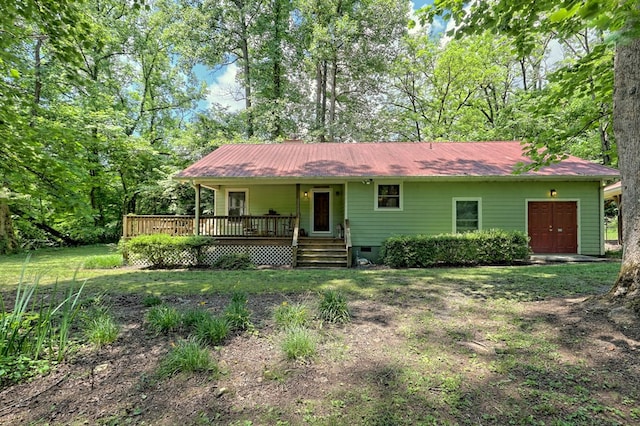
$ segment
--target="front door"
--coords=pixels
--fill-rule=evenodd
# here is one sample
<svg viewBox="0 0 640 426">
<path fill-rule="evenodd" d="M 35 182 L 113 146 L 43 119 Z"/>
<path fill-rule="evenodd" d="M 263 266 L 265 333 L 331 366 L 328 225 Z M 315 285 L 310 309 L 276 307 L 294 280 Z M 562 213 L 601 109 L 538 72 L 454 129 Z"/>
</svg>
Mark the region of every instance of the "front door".
<svg viewBox="0 0 640 426">
<path fill-rule="evenodd" d="M 530 244 L 534 253 L 577 253 L 577 204 L 574 200 L 570 202 L 528 202 L 528 234 L 530 238 Z"/>
<path fill-rule="evenodd" d="M 312 215 L 313 219 L 312 230 L 313 233 L 327 233 L 331 232 L 330 207 L 330 191 L 317 191 L 313 191 L 313 210 Z"/>
</svg>

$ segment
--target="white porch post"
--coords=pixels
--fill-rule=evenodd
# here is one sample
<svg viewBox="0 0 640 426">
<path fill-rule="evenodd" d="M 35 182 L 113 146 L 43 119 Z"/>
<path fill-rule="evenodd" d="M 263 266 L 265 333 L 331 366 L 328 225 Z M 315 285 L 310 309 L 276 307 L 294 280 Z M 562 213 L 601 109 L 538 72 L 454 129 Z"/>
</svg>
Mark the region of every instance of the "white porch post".
<svg viewBox="0 0 640 426">
<path fill-rule="evenodd" d="M 195 210 L 194 229 L 194 233 L 196 236 L 200 235 L 200 195 L 201 185 L 196 183 L 195 188 Z"/>
</svg>

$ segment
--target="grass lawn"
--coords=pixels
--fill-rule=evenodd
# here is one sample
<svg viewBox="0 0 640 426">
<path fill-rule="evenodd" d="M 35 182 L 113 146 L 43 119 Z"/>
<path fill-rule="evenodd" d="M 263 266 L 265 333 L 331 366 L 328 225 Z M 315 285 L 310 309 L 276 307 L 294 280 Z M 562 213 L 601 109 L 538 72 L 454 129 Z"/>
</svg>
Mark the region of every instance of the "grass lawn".
<svg viewBox="0 0 640 426">
<path fill-rule="evenodd" d="M 445 286 L 452 284 L 463 287 L 464 293 L 521 300 L 539 300 L 552 297 L 602 293 L 608 289 L 614 281 L 619 268 L 618 263 L 565 264 L 500 267 L 411 269 L 405 270 L 373 269 L 283 270 L 273 269 L 241 271 L 185 270 L 154 270 L 123 268 L 101 269 L 83 269 L 86 259 L 115 254 L 115 246 L 98 245 L 85 247 L 58 249 L 44 249 L 28 255 L 0 256 L 0 290 L 7 291 L 15 289 L 23 269 L 28 279 L 39 275 L 39 282 L 44 285 L 69 283 L 75 276 L 78 281 L 86 281 L 85 291 L 89 293 L 127 293 L 165 295 L 192 295 L 214 292 L 231 292 L 240 291 L 248 293 L 299 292 L 314 290 L 335 289 L 364 296 L 372 296 L 382 291 L 411 284 Z"/>
<path fill-rule="evenodd" d="M 0 424 L 118 424 L 343 425 L 483 424 L 570 425 L 625 425 L 640 421 L 640 376 L 635 352 L 640 349 L 638 322 L 620 326 L 608 320 L 607 313 L 584 299 L 607 291 L 616 278 L 620 263 L 612 262 L 474 268 L 309 270 L 270 269 L 245 271 L 108 269 L 82 269 L 86 258 L 114 254 L 108 245 L 34 252 L 26 268 L 27 275 L 41 274 L 40 282 L 46 287 L 69 283 L 73 276 L 86 281 L 85 294 L 106 301 L 121 332 L 116 342 L 95 348 L 80 340 L 73 362 L 61 364 L 57 373 L 0 390 L 6 409 L 0 408 Z M 163 311 L 144 303 L 155 299 L 178 312 L 190 312 L 196 322 L 195 308 L 220 316 L 235 292 L 245 292 L 253 325 L 208 349 L 192 348 L 206 363 L 192 372 L 166 376 L 158 373 L 168 356 L 192 349 L 184 327 L 177 326 L 164 333 L 149 326 L 149 313 Z M 344 295 L 352 315 L 351 322 L 331 325 L 314 314 L 319 293 L 331 289 Z M 294 346 L 281 351 L 292 332 L 281 329 L 273 313 L 289 307 L 300 309 L 309 317 Z M 0 257 L 0 290 L 8 298 L 16 288 L 26 258 L 19 256 Z M 304 349 L 305 356 L 297 360 L 295 354 Z"/>
</svg>

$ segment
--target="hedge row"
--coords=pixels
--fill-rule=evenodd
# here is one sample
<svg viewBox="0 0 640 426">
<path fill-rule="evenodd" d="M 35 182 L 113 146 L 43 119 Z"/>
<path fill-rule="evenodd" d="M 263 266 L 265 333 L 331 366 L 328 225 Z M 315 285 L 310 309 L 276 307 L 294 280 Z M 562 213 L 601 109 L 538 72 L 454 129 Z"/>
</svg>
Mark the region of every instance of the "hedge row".
<svg viewBox="0 0 640 426">
<path fill-rule="evenodd" d="M 459 234 L 425 235 L 403 235 L 387 238 L 383 243 L 380 257 L 381 262 L 391 267 L 398 268 L 415 268 L 436 266 L 479 265 L 511 264 L 526 261 L 530 253 L 528 236 L 524 233 L 519 231 L 488 230 Z"/>
<path fill-rule="evenodd" d="M 153 235 L 144 235 L 121 241 L 120 246 L 124 259 L 132 260 L 135 259 L 140 260 L 154 267 L 163 267 L 189 264 L 200 266 L 204 264 L 204 255 L 207 248 L 215 245 L 215 241 L 212 237 L 196 236 L 172 236 L 164 234 L 155 234 Z"/>
</svg>

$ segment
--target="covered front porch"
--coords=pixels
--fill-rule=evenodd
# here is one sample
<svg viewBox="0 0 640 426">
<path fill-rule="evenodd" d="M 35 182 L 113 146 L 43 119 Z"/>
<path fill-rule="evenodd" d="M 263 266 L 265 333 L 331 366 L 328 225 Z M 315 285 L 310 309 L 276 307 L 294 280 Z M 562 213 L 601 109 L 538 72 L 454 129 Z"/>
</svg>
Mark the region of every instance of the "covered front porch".
<svg viewBox="0 0 640 426">
<path fill-rule="evenodd" d="M 195 183 L 195 215 L 127 215 L 123 217 L 123 238 L 127 239 L 141 235 L 163 234 L 175 236 L 188 236 L 192 235 L 209 236 L 215 238 L 215 249 L 206 256 L 214 263 L 221 255 L 237 253 L 249 253 L 255 264 L 282 265 L 298 266 L 298 261 L 303 259 L 308 264 L 310 251 L 317 256 L 317 265 L 351 266 L 351 244 L 349 223 L 344 214 L 344 185 L 336 184 L 310 185 L 292 184 L 272 184 L 264 185 L 246 182 L 242 184 L 215 185 Z M 203 209 L 201 202 L 203 195 L 207 199 L 213 199 L 213 215 L 202 214 Z M 331 248 L 307 248 L 304 244 L 311 244 L 312 239 L 316 245 L 319 239 L 331 240 Z"/>
</svg>

